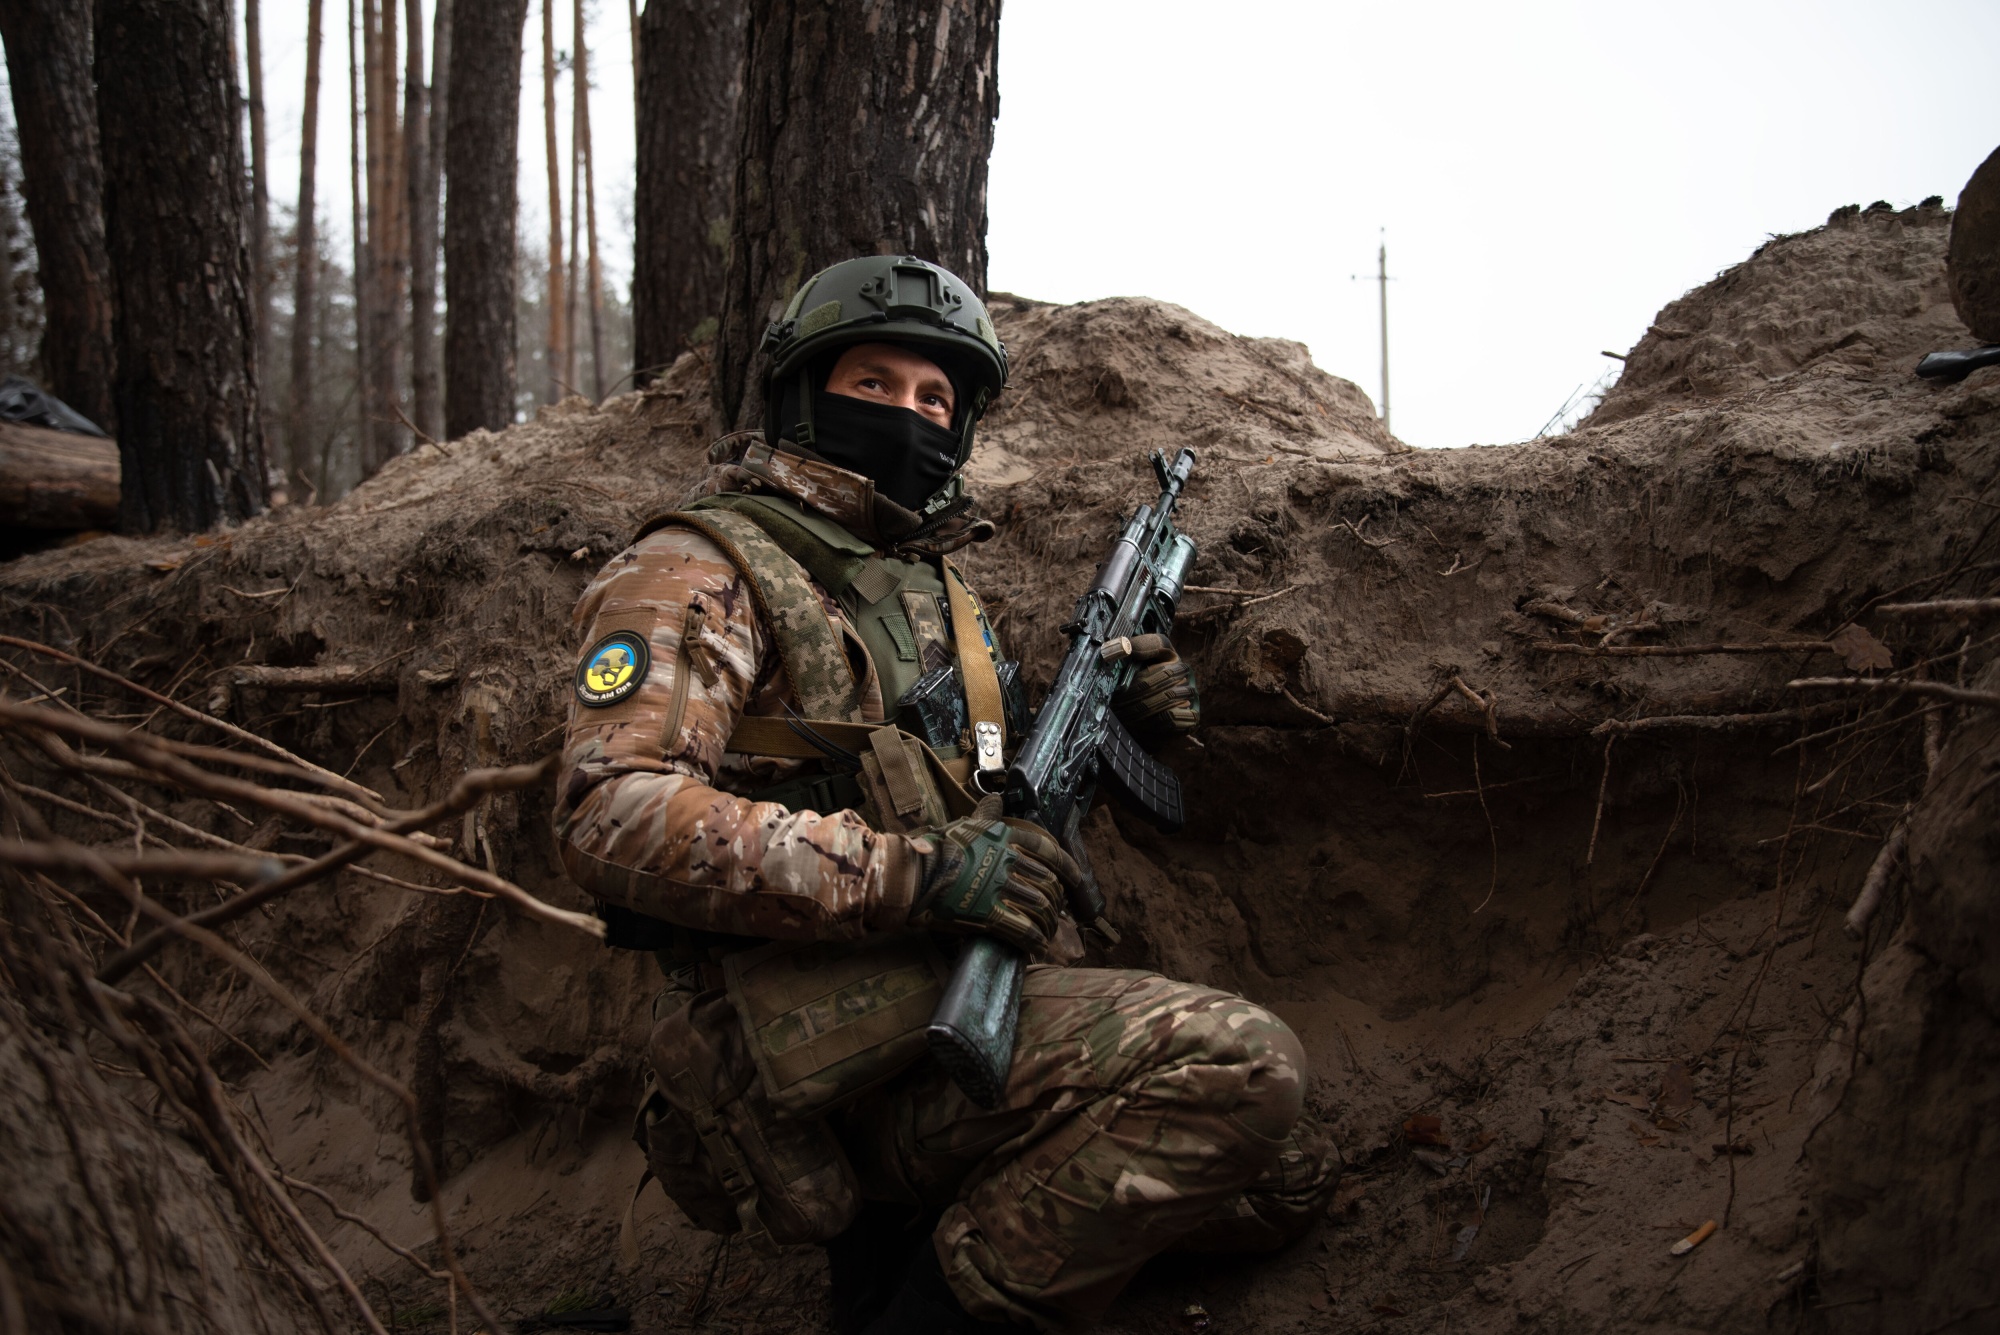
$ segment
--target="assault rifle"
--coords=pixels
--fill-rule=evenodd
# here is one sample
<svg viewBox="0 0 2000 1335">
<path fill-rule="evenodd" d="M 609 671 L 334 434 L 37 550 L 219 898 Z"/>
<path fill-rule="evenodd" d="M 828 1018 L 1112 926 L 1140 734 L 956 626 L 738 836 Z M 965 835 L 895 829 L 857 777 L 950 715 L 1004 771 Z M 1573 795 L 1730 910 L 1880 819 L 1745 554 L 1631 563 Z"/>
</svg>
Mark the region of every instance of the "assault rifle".
<svg viewBox="0 0 2000 1335">
<path fill-rule="evenodd" d="M 1079 827 L 1101 781 L 1169 833 L 1184 823 L 1179 779 L 1145 752 L 1111 711 L 1111 701 L 1138 670 L 1131 660 L 1132 636 L 1153 633 L 1170 636 L 1175 609 L 1195 554 L 1195 543 L 1175 528 L 1172 514 L 1194 465 L 1194 452 L 1183 448 L 1170 466 L 1157 450 L 1150 456 L 1161 491 L 1154 503 L 1139 505 L 1062 631 L 1071 642 L 1050 693 L 1005 775 L 1004 814 L 1029 820 L 1055 835 L 1084 871 L 1084 883 L 1068 905 L 1073 919 L 1115 944 L 1117 936 L 1105 917 L 1105 902 L 1086 857 Z M 928 1029 L 929 1049 L 963 1092 L 982 1107 L 997 1106 L 1013 1061 L 1024 960 L 1019 951 L 983 935 L 966 945 Z"/>
</svg>

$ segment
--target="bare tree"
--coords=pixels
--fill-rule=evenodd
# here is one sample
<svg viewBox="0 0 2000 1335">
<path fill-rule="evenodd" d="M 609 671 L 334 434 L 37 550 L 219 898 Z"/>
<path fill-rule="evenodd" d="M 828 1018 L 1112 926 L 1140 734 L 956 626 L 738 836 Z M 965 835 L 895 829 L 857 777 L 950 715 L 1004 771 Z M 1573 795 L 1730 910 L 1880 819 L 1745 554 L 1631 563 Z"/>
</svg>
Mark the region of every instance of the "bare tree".
<svg viewBox="0 0 2000 1335">
<path fill-rule="evenodd" d="M 831 5 L 807 0 L 751 0 L 741 139 L 736 168 L 728 271 L 715 364 L 714 409 L 720 426 L 734 428 L 753 415 L 751 366 L 762 333 L 803 278 L 829 262 L 884 251 L 913 253 L 945 265 L 978 290 L 984 287 L 987 164 L 998 103 L 995 70 L 1000 0 L 881 0 L 870 6 Z"/>
<path fill-rule="evenodd" d="M 581 149 L 588 238 L 588 303 L 591 337 L 593 399 L 602 401 L 605 392 L 601 298 L 601 280 L 595 200 L 593 153 L 589 113 L 588 46 L 584 0 L 576 0 L 574 11 L 573 103 Z M 578 224 L 572 212 L 572 228 Z"/>
<path fill-rule="evenodd" d="M 102 209 L 102 179 L 91 66 L 91 20 L 89 7 L 74 0 L 7 0 L 0 4 L 0 36 L 4 39 L 23 170 L 25 203 L 39 262 L 45 321 L 40 361 L 49 389 L 108 431 L 114 431 L 112 311 Z"/>
<path fill-rule="evenodd" d="M 293 307 L 290 354 L 291 378 L 285 437 L 288 487 L 302 484 L 312 456 L 306 434 L 313 383 L 313 320 L 310 314 L 315 311 L 318 243 L 316 224 L 316 170 L 323 14 L 323 0 L 309 0 L 304 103 L 301 125 L 300 173 L 295 224 Z"/>
<path fill-rule="evenodd" d="M 637 22 L 637 156 L 633 293 L 634 359 L 642 383 L 688 347 L 712 338 L 721 310 L 741 98 L 746 0 L 650 0 Z"/>
<path fill-rule="evenodd" d="M 446 425 L 451 437 L 482 428 L 500 428 L 513 421 L 514 361 L 519 90 L 527 0 L 483 0 L 455 8 L 446 148 Z"/>
<path fill-rule="evenodd" d="M 437 348 L 435 334 L 435 275 L 436 197 L 430 151 L 430 93 L 426 82 L 421 0 L 407 0 L 407 52 L 404 120 L 410 305 L 411 315 L 409 335 L 412 422 L 420 432 L 435 437 L 426 415 L 437 399 Z"/>
<path fill-rule="evenodd" d="M 104 218 L 113 295 L 116 374 L 114 389 L 122 472 L 122 523 L 132 531 L 203 528 L 250 517 L 266 505 L 266 459 L 258 412 L 252 299 L 243 225 L 246 208 L 239 95 L 230 50 L 227 0 L 100 0 L 97 12 L 95 75 L 104 177 Z"/>
<path fill-rule="evenodd" d="M 556 84 L 557 70 L 553 26 L 554 0 L 542 0 L 543 112 L 549 215 L 547 270 L 548 324 L 546 351 L 547 391 L 548 402 L 559 402 L 566 390 L 564 376 L 566 336 L 564 301 L 563 208 L 557 140 Z"/>
</svg>

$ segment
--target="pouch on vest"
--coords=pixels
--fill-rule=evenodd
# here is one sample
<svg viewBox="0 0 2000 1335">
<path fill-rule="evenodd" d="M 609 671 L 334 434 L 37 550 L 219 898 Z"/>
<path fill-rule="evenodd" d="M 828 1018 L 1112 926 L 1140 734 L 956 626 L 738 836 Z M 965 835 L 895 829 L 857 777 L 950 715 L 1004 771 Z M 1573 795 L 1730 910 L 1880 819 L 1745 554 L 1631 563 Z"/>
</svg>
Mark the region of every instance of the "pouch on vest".
<svg viewBox="0 0 2000 1335">
<path fill-rule="evenodd" d="M 637 1132 L 643 1132 L 649 1169 L 693 1224 L 709 1231 L 745 1234 L 760 1248 L 822 1242 L 843 1232 L 860 1208 L 857 1177 L 831 1130 L 822 1120 L 787 1117 L 772 1103 L 729 998 L 720 991 L 680 993 L 667 1005 L 654 1027 L 649 1046 L 656 1084 L 641 1110 Z"/>
<path fill-rule="evenodd" d="M 948 966 L 927 935 L 910 935 L 845 942 L 776 942 L 726 957 L 722 966 L 727 990 L 766 1097 L 782 1117 L 811 1120 L 908 1069 L 927 1052 L 925 1030 L 941 998 Z"/>
</svg>

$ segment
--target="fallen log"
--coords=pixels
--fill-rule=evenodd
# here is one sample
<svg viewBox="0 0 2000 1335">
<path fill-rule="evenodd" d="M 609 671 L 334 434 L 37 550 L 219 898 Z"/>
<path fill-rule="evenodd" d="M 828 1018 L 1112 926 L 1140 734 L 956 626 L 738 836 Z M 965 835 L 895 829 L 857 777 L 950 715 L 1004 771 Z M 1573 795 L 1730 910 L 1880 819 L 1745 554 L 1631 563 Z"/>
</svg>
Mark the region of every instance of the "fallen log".
<svg viewBox="0 0 2000 1335">
<path fill-rule="evenodd" d="M 111 440 L 0 420 L 0 524 L 46 531 L 114 527 L 119 511 L 120 466 L 117 445 Z"/>
</svg>

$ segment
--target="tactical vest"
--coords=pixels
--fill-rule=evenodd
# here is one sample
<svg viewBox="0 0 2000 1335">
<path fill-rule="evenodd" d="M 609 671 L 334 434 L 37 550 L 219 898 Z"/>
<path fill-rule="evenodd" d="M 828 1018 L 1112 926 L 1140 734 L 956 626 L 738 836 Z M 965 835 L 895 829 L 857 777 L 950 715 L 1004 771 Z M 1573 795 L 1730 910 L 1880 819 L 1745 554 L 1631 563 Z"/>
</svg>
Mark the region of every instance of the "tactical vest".
<svg viewBox="0 0 2000 1335">
<path fill-rule="evenodd" d="M 661 966 L 709 964 L 669 973 L 680 981 L 659 1000 L 651 1049 L 656 1078 L 633 1129 L 655 1175 L 695 1224 L 767 1245 L 824 1241 L 844 1229 L 859 1207 L 858 1182 L 823 1115 L 923 1059 L 926 1026 L 941 996 L 948 969 L 936 947 L 923 935 L 840 942 L 760 942 L 673 929 Z M 950 562 L 892 558 L 794 502 L 765 494 L 711 496 L 645 527 L 685 527 L 710 539 L 746 579 L 803 711 L 798 718 L 744 717 L 726 744 L 726 751 L 819 762 L 819 770 L 751 795 L 795 809 L 859 811 L 874 829 L 899 833 L 939 826 L 970 813 L 976 799 L 965 787 L 983 743 L 993 766 L 1026 725 L 1015 663 L 1000 664 L 989 624 Z M 876 725 L 862 721 L 861 672 L 811 586 L 814 580 L 835 598 L 874 665 L 889 720 Z M 677 703 L 692 671 L 686 634 L 674 682 Z M 737 1028 L 747 1043 L 719 1037 L 717 1026 Z M 634 1254 L 628 1208 L 625 1248 Z"/>
<path fill-rule="evenodd" d="M 788 499 L 766 495 L 731 494 L 706 498 L 646 527 L 685 526 L 716 542 L 749 583 L 802 708 L 803 718 L 744 717 L 726 745 L 728 752 L 818 761 L 821 769 L 750 796 L 821 813 L 855 808 L 879 831 L 901 832 L 930 827 L 969 813 L 975 798 L 965 790 L 983 739 L 996 766 L 1009 740 L 1018 737 L 1026 724 L 1017 663 L 1000 662 L 991 629 L 971 592 L 950 562 L 885 556 L 835 523 Z M 887 717 L 885 725 L 861 722 L 861 670 L 846 650 L 806 576 L 832 594 L 874 666 Z"/>
</svg>

